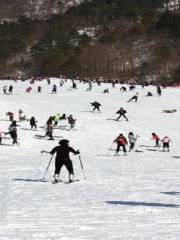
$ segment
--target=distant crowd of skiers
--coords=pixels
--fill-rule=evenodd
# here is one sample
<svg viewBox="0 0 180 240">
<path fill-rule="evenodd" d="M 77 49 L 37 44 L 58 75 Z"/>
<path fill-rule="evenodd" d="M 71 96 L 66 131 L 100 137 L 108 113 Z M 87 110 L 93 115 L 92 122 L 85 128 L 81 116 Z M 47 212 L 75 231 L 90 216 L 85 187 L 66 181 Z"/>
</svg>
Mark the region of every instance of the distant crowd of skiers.
<svg viewBox="0 0 180 240">
<path fill-rule="evenodd" d="M 69 140 L 65 139 L 59 140 L 59 145 L 52 149 L 49 153 L 52 155 L 56 154 L 55 164 L 54 181 L 58 183 L 61 169 L 64 164 L 67 169 L 69 174 L 69 180 L 70 182 L 74 180 L 74 174 L 73 165 L 69 155 L 70 151 L 75 154 L 80 154 L 80 150 L 75 150 L 69 146 Z M 69 126 L 70 124 L 70 129 L 74 129 L 76 121 L 71 113 L 68 117 L 65 113 L 61 114 L 57 113 L 56 115 L 50 116 L 46 122 L 45 131 L 45 136 L 43 137 L 48 137 L 49 140 L 54 140 L 53 132 L 56 127 L 58 127 L 59 122 L 63 120 L 68 120 Z M 134 134 L 133 132 L 129 132 L 127 139 L 122 132 L 112 142 L 117 144 L 115 155 L 119 155 L 119 151 L 122 149 L 125 156 L 129 150 L 129 152 L 134 150 L 137 140 L 139 136 Z M 12 139 L 12 144 L 19 144 L 18 139 L 17 128 L 21 125 L 18 125 L 16 120 L 14 120 L 14 112 L 7 112 L 6 114 L 11 122 L 7 132 L 0 131 L 0 145 L 2 142 L 3 134 L 8 135 L 9 134 Z M 155 142 L 155 147 L 160 147 L 162 142 L 163 151 L 170 151 L 170 144 L 171 140 L 167 135 L 161 139 L 156 133 L 152 133 L 152 138 Z M 29 121 L 31 130 L 37 130 L 37 121 L 33 115 L 29 120 L 21 109 L 18 112 L 18 118 L 19 122 Z M 127 121 L 129 121 L 126 115 L 127 111 L 122 107 L 114 114 L 118 114 L 118 117 L 113 120 L 119 121 L 119 119 L 123 118 Z M 94 101 L 89 104 L 93 107 L 92 112 L 98 111 L 99 113 L 101 105 L 98 101 Z M 3 89 L 3 94 L 13 94 L 13 85 L 8 86 L 10 87 L 4 86 Z M 136 103 L 138 100 L 139 94 L 137 91 L 127 102 L 135 101 Z M 93 87 L 93 81 L 81 81 L 84 83 L 88 83 L 88 87 L 85 91 L 91 91 Z M 56 94 L 58 89 L 56 84 L 52 84 L 52 93 Z M 73 79 L 71 89 L 77 89 L 77 85 Z M 157 93 L 160 97 L 162 93 L 160 86 L 157 86 Z M 136 89 L 136 86 L 130 84 L 129 91 L 132 91 Z M 120 89 L 121 92 L 127 92 L 127 87 L 123 86 Z M 42 87 L 38 85 L 37 90 L 38 94 L 42 92 Z M 32 88 L 30 85 L 26 90 L 27 94 L 28 93 L 32 92 Z M 64 82 L 62 79 L 60 82 L 60 87 L 64 86 Z M 51 81 L 48 77 L 47 84 L 51 86 Z M 152 92 L 147 92 L 147 97 L 152 96 Z M 109 89 L 104 89 L 103 93 L 109 93 Z M 112 82 L 112 87 L 115 88 L 116 82 Z M 34 79 L 30 80 L 30 84 L 34 84 Z M 101 85 L 101 81 L 95 82 L 99 85 Z M 127 146 L 130 148 L 127 150 Z"/>
</svg>

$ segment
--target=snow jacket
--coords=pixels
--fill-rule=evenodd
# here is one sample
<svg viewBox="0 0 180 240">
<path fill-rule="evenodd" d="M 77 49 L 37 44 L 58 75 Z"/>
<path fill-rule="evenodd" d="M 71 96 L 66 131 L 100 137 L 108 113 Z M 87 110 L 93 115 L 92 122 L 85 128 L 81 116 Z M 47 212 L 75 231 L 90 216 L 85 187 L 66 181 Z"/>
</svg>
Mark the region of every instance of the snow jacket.
<svg viewBox="0 0 180 240">
<path fill-rule="evenodd" d="M 167 137 L 165 137 L 160 141 L 163 143 L 169 143 L 171 141 L 169 137 L 165 136 Z"/>
<path fill-rule="evenodd" d="M 118 144 L 123 145 L 127 145 L 128 144 L 127 139 L 123 136 L 119 136 L 115 139 L 114 143 L 115 142 Z"/>
<path fill-rule="evenodd" d="M 75 151 L 72 147 L 66 146 L 57 146 L 51 150 L 50 154 L 52 154 L 56 153 L 56 159 L 62 161 L 70 161 L 69 153 L 71 152 L 75 154 L 79 154 L 79 151 Z"/>
<path fill-rule="evenodd" d="M 117 111 L 116 114 L 118 114 L 123 115 L 127 113 L 127 111 L 123 109 L 121 109 Z"/>
<path fill-rule="evenodd" d="M 135 143 L 137 139 L 134 135 L 129 134 L 128 137 L 130 143 Z"/>
<path fill-rule="evenodd" d="M 160 140 L 159 136 L 155 134 L 156 135 L 153 135 L 152 139 L 155 140 Z"/>
<path fill-rule="evenodd" d="M 101 104 L 95 101 L 96 102 L 91 103 L 92 106 L 97 107 L 101 106 Z"/>
</svg>

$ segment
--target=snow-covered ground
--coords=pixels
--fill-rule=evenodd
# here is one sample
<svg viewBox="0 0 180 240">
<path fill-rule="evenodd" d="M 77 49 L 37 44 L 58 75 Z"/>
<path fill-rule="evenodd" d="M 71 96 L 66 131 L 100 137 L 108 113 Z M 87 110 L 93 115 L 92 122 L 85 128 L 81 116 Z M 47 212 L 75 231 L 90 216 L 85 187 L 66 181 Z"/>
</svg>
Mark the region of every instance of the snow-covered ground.
<svg viewBox="0 0 180 240">
<path fill-rule="evenodd" d="M 137 86 L 140 96 L 138 102 L 126 102 L 135 92 L 120 93 L 118 84 L 115 89 L 109 85 L 95 86 L 90 93 L 86 91 L 87 85 L 78 84 L 78 90 L 70 90 L 71 82 L 67 83 L 60 89 L 58 79 L 54 79 L 54 83 L 58 83 L 58 94 L 51 94 L 52 85 L 47 85 L 46 81 L 32 85 L 33 93 L 25 93 L 26 86 L 30 86 L 28 82 L 21 82 L 15 83 L 6 81 L 0 82 L 0 89 L 5 85 L 14 84 L 14 95 L 3 95 L 1 89 L 0 102 L 0 129 L 6 132 L 10 123 L 6 118 L 5 113 L 9 111 L 15 112 L 15 118 L 18 119 L 18 110 L 22 109 L 28 118 L 35 116 L 38 121 L 38 132 L 25 130 L 25 128 L 29 128 L 29 122 L 23 122 L 18 129 L 19 146 L 11 146 L 12 139 L 3 139 L 3 144 L 0 149 L 0 240 L 7 240 L 151 240 L 180 240 L 180 157 L 180 137 L 180 108 L 179 104 L 180 94 L 180 89 L 170 88 L 164 89 L 161 97 L 157 96 L 155 87 L 151 86 L 143 89 Z M 86 181 L 83 177 L 78 156 L 70 155 L 73 161 L 76 179 L 81 181 L 70 184 L 59 183 L 55 185 L 51 183 L 54 169 L 54 160 L 51 165 L 46 177 L 48 181 L 44 182 L 37 181 L 43 176 L 51 155 L 39 153 L 44 149 L 48 151 L 58 144 L 58 139 L 51 141 L 34 138 L 35 134 L 44 135 L 44 129 L 39 127 L 44 125 L 49 117 L 57 113 L 72 114 L 77 120 L 76 131 L 67 131 L 68 127 L 55 130 L 54 135 L 69 139 L 70 145 L 76 149 L 80 149 L 85 172 Z M 114 157 L 114 151 L 108 149 L 112 142 L 121 132 L 127 135 L 131 130 L 139 136 L 135 149 L 143 152 L 132 152 L 125 156 L 120 151 L 120 156 Z M 161 147 L 157 152 L 151 137 L 151 132 L 156 132 L 162 138 L 167 135 L 172 139 L 171 152 L 162 152 Z M 122 120 L 118 122 L 106 119 L 116 117 L 115 113 L 120 107 L 124 107 L 127 111 L 128 122 Z M 102 104 L 101 113 L 92 113 L 90 103 L 96 100 Z M 177 109 L 177 113 L 163 114 L 162 109 Z M 63 167 L 61 176 L 64 181 L 68 180 L 67 170 Z M 42 85 L 42 94 L 37 94 L 37 85 Z M 149 90 L 154 93 L 154 97 L 144 97 Z M 110 94 L 103 94 L 104 87 L 110 89 Z M 58 124 L 62 126 L 69 126 L 66 120 Z M 116 149 L 116 143 L 111 148 Z"/>
</svg>

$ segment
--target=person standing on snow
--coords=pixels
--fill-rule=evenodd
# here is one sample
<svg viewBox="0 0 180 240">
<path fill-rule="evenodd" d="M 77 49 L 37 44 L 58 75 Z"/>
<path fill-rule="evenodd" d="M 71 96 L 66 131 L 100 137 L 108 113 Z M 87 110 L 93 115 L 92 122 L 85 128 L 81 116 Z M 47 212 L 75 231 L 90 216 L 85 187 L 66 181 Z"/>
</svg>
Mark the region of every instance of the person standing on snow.
<svg viewBox="0 0 180 240">
<path fill-rule="evenodd" d="M 10 95 L 11 94 L 13 93 L 13 85 L 10 85 L 8 90 Z"/>
<path fill-rule="evenodd" d="M 6 115 L 9 116 L 9 121 L 11 121 L 11 123 L 14 119 L 14 113 L 10 112 L 7 112 Z"/>
<path fill-rule="evenodd" d="M 54 83 L 52 90 L 52 93 L 57 93 L 57 87 Z"/>
<path fill-rule="evenodd" d="M 2 144 L 2 135 L 4 132 L 0 130 L 0 144 Z"/>
<path fill-rule="evenodd" d="M 116 144 L 117 142 L 117 147 L 115 155 L 116 157 L 118 154 L 121 146 L 123 149 L 124 155 L 126 155 L 127 149 L 126 151 L 126 146 L 128 143 L 126 137 L 121 133 L 114 141 Z"/>
<path fill-rule="evenodd" d="M 52 155 L 56 153 L 55 164 L 54 181 L 56 183 L 58 183 L 59 179 L 60 172 L 63 165 L 67 168 L 69 175 L 69 182 L 73 182 L 74 180 L 74 174 L 73 165 L 69 155 L 71 152 L 75 154 L 80 154 L 79 150 L 75 151 L 72 147 L 69 147 L 69 140 L 63 139 L 59 141 L 59 145 L 61 146 L 57 146 L 51 150 L 50 154 Z"/>
<path fill-rule="evenodd" d="M 155 140 L 155 144 L 157 144 L 154 146 L 159 147 L 160 147 L 159 140 L 160 142 L 160 140 L 159 136 L 155 133 L 152 133 L 152 140 Z"/>
<path fill-rule="evenodd" d="M 135 143 L 137 139 L 137 137 L 135 137 L 133 132 L 129 132 L 128 137 L 130 146 L 129 147 L 129 152 L 133 150 L 135 145 Z"/>
<path fill-rule="evenodd" d="M 162 95 L 162 91 L 160 86 L 157 86 L 157 92 L 158 96 L 161 96 Z"/>
<path fill-rule="evenodd" d="M 93 108 L 93 112 L 97 109 L 100 113 L 100 108 L 101 104 L 99 102 L 95 101 L 96 102 L 91 103 L 91 106 L 95 107 Z"/>
<path fill-rule="evenodd" d="M 22 117 L 23 111 L 20 109 L 18 112 L 19 121 L 21 121 L 19 122 L 23 121 L 23 115 Z"/>
<path fill-rule="evenodd" d="M 6 94 L 7 94 L 7 86 L 4 86 L 3 89 L 3 93 Z"/>
<path fill-rule="evenodd" d="M 77 86 L 75 82 L 73 80 L 72 82 L 72 89 L 77 89 Z"/>
<path fill-rule="evenodd" d="M 53 116 L 54 126 L 57 126 L 60 119 L 60 114 L 58 112 L 57 114 Z"/>
<path fill-rule="evenodd" d="M 46 123 L 47 125 L 51 124 L 52 126 L 53 122 L 53 116 L 50 116 Z"/>
<path fill-rule="evenodd" d="M 86 91 L 91 91 L 92 89 L 92 82 L 90 80 L 88 83 L 88 89 L 87 87 Z"/>
<path fill-rule="evenodd" d="M 52 124 L 48 124 L 47 127 L 45 136 L 48 136 L 49 138 L 49 140 L 54 140 L 53 135 L 53 129 L 54 131 L 53 126 Z"/>
<path fill-rule="evenodd" d="M 76 119 L 74 119 L 72 115 L 70 115 L 66 118 L 68 119 L 68 123 L 70 124 L 70 128 L 73 129 L 75 125 Z"/>
<path fill-rule="evenodd" d="M 124 115 L 128 112 L 122 108 L 120 108 L 116 113 L 116 114 L 120 114 L 119 115 L 116 120 L 117 121 L 122 117 L 123 117 L 127 120 L 125 121 L 128 121 L 128 118 Z"/>
<path fill-rule="evenodd" d="M 40 86 L 39 85 L 37 89 L 39 94 L 40 92 L 41 94 L 42 87 Z"/>
<path fill-rule="evenodd" d="M 47 82 L 49 86 L 51 83 L 50 79 L 48 77 Z"/>
<path fill-rule="evenodd" d="M 36 124 L 37 120 L 36 122 L 35 117 L 31 117 L 30 122 L 31 129 L 33 129 L 33 126 L 36 130 L 37 126 Z"/>
<path fill-rule="evenodd" d="M 20 126 L 16 124 L 16 121 L 13 121 L 9 127 L 8 131 L 9 129 L 9 132 L 5 133 L 5 135 L 9 134 L 13 140 L 13 144 L 12 142 L 13 146 L 14 144 L 18 144 L 17 137 L 18 137 L 17 134 L 17 126 Z"/>
<path fill-rule="evenodd" d="M 165 136 L 161 141 L 163 144 L 163 150 L 164 152 L 167 148 L 168 153 L 170 151 L 170 147 L 169 144 L 171 141 L 169 137 Z"/>
</svg>

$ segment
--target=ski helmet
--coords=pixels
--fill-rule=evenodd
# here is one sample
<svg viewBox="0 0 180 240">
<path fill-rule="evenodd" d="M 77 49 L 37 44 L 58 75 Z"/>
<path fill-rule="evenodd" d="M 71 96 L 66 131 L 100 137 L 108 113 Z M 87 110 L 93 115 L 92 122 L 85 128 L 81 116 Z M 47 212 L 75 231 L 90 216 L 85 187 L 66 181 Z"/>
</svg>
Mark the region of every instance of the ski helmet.
<svg viewBox="0 0 180 240">
<path fill-rule="evenodd" d="M 69 142 L 69 140 L 65 139 L 63 139 L 59 141 L 59 144 L 62 145 L 67 145 Z"/>
</svg>

